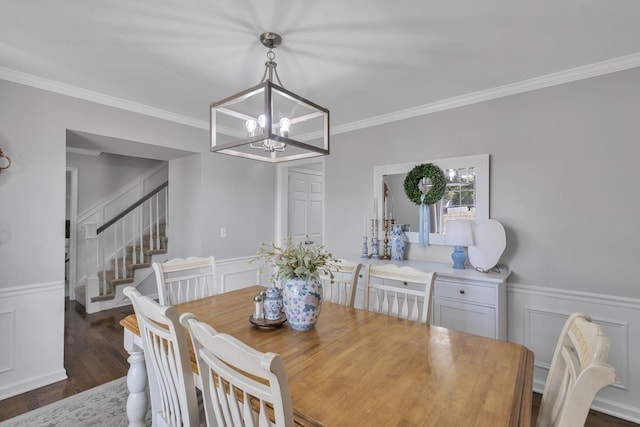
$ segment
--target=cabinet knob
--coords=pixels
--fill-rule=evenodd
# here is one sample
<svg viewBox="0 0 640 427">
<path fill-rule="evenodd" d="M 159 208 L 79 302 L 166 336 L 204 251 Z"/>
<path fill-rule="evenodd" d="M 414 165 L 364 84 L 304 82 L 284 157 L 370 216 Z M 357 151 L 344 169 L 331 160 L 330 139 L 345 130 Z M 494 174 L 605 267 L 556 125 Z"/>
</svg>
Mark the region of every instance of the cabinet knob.
<svg viewBox="0 0 640 427">
<path fill-rule="evenodd" d="M 460 295 L 461 294 L 465 294 L 465 290 L 464 289 L 460 289 L 462 290 L 459 290 Z"/>
</svg>

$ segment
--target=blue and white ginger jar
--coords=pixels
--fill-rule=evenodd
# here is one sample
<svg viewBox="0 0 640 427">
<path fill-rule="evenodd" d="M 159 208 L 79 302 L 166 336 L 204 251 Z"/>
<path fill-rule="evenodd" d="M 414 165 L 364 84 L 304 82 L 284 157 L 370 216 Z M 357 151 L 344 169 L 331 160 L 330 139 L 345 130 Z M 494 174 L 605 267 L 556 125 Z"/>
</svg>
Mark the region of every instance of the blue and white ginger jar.
<svg viewBox="0 0 640 427">
<path fill-rule="evenodd" d="M 290 327 L 295 330 L 300 330 L 304 331 L 312 329 L 317 321 L 321 311 L 323 290 L 321 281 L 314 275 L 308 280 L 303 277 L 298 277 L 294 276 L 289 278 L 284 281 L 283 290 L 283 295 L 284 307 Z"/>
<path fill-rule="evenodd" d="M 391 259 L 397 261 L 404 260 L 404 255 L 406 247 L 406 236 L 403 230 L 403 225 L 394 225 L 391 234 L 389 238 L 389 243 L 391 255 Z"/>
<path fill-rule="evenodd" d="M 266 293 L 263 298 L 263 305 L 264 315 L 266 320 L 277 320 L 281 318 L 282 314 L 281 314 L 283 306 L 283 299 L 282 294 L 279 288 L 275 284 L 267 289 Z"/>
</svg>

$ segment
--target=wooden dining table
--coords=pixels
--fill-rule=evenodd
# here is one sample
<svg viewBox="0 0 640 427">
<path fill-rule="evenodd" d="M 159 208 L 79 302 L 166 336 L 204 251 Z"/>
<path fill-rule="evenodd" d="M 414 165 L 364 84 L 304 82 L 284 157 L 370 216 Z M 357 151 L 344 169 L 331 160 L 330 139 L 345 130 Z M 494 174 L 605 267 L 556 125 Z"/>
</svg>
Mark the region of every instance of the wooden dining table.
<svg viewBox="0 0 640 427">
<path fill-rule="evenodd" d="M 255 326 L 249 321 L 254 309 L 253 297 L 264 287 L 255 286 L 177 305 L 181 313 L 190 312 L 220 332 L 228 333 L 260 351 L 278 353 L 284 358 L 296 423 L 302 425 L 347 426 L 371 425 L 386 426 L 529 426 L 531 417 L 533 366 L 533 353 L 522 345 L 469 334 L 436 326 L 422 324 L 364 310 L 323 302 L 320 318 L 314 328 L 308 331 L 294 331 L 285 322 L 281 327 L 266 329 Z M 131 355 L 128 382 L 130 396 L 126 407 L 131 425 L 143 425 L 148 405 L 145 389 L 144 359 L 135 314 L 120 321 L 125 330 L 125 346 Z M 192 365 L 197 375 L 195 358 L 192 352 Z"/>
</svg>

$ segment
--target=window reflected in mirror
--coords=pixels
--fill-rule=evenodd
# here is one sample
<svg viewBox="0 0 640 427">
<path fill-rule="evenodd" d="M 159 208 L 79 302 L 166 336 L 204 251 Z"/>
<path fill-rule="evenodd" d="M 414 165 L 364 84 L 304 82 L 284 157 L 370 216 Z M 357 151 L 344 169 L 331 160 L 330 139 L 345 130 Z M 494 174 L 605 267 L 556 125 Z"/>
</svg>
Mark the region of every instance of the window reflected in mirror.
<svg viewBox="0 0 640 427">
<path fill-rule="evenodd" d="M 447 188 L 444 196 L 442 205 L 445 230 L 447 220 L 475 220 L 475 208 L 476 204 L 475 189 L 475 167 L 466 167 L 465 168 L 449 169 L 444 170 L 447 183 Z"/>
</svg>

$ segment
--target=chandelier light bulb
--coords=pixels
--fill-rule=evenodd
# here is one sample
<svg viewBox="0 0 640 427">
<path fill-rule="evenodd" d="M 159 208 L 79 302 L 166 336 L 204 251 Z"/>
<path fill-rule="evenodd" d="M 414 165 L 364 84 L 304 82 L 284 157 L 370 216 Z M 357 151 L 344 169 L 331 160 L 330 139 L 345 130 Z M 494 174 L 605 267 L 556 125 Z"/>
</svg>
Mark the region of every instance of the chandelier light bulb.
<svg viewBox="0 0 640 427">
<path fill-rule="evenodd" d="M 266 118 L 264 114 L 261 114 L 258 118 L 258 123 L 260 131 L 260 133 L 263 133 L 266 125 Z"/>
<path fill-rule="evenodd" d="M 255 131 L 257 127 L 257 123 L 255 120 L 251 119 L 249 119 L 250 120 L 247 120 L 245 126 L 246 124 L 247 133 L 249 137 L 254 136 L 255 136 Z"/>
<path fill-rule="evenodd" d="M 286 137 L 290 136 L 289 135 L 290 125 L 291 123 L 289 119 L 285 117 L 281 118 L 279 123 L 280 125 L 280 132 L 281 136 Z"/>
</svg>

